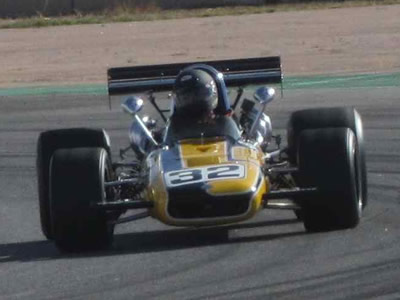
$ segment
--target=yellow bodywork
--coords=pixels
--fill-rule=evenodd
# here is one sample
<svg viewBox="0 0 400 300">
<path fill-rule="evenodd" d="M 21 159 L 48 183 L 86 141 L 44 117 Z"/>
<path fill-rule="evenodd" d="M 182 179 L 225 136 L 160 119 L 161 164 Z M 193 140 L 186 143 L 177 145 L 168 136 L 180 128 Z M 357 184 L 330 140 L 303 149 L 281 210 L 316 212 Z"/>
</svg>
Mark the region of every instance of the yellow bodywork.
<svg viewBox="0 0 400 300">
<path fill-rule="evenodd" d="M 166 185 L 161 155 L 163 150 L 158 150 L 151 154 L 147 160 L 147 164 L 149 168 L 149 181 L 147 187 L 147 199 L 153 202 L 154 206 L 151 210 L 151 216 L 166 224 L 180 226 L 191 226 L 214 225 L 236 222 L 251 218 L 257 212 L 262 208 L 263 195 L 269 191 L 269 182 L 263 175 L 261 170 L 262 158 L 262 154 L 261 149 L 252 148 L 245 145 L 235 146 L 229 146 L 228 142 L 224 139 L 218 138 L 210 139 L 193 139 L 181 141 L 177 146 L 179 149 L 179 155 L 176 159 L 180 161 L 183 170 L 187 169 L 228 164 L 242 165 L 245 172 L 244 178 L 225 178 L 222 180 L 213 180 L 207 181 L 207 194 L 216 199 L 220 196 L 234 195 L 235 196 L 251 192 L 251 198 L 248 210 L 244 213 L 239 215 L 208 218 L 180 219 L 171 217 L 168 212 L 167 207 L 169 199 L 168 192 Z"/>
</svg>

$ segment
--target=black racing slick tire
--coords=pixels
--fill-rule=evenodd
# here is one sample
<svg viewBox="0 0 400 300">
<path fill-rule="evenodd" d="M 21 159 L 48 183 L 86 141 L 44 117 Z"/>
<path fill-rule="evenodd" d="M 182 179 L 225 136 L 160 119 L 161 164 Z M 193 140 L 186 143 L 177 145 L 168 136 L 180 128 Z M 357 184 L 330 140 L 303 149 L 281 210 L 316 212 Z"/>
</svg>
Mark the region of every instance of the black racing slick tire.
<svg viewBox="0 0 400 300">
<path fill-rule="evenodd" d="M 50 173 L 50 206 L 54 241 L 56 245 L 61 251 L 70 252 L 76 252 L 90 250 L 96 250 L 104 248 L 111 244 L 113 235 L 113 226 L 109 224 L 106 212 L 97 208 L 95 203 L 100 203 L 105 201 L 107 197 L 107 190 L 105 186 L 105 181 L 113 179 L 111 163 L 106 150 L 102 148 L 74 148 L 72 149 L 60 149 L 56 150 L 51 160 Z"/>
<path fill-rule="evenodd" d="M 356 155 L 358 144 L 355 135 L 351 129 L 347 128 L 325 128 L 321 129 L 313 129 L 303 130 L 299 138 L 298 151 L 299 169 L 298 184 L 302 187 L 317 187 L 318 191 L 317 196 L 306 199 L 303 199 L 303 220 L 306 230 L 310 232 L 345 229 L 353 228 L 358 225 L 361 217 L 362 207 L 361 195 L 357 184 L 361 179 L 358 171 Z"/>
<path fill-rule="evenodd" d="M 287 135 L 289 159 L 292 163 L 296 164 L 297 156 L 297 150 L 299 141 L 299 137 L 303 130 L 309 129 L 330 128 L 346 127 L 351 129 L 355 135 L 358 144 L 356 157 L 358 162 L 357 167 L 358 165 L 360 176 L 360 186 L 362 202 L 364 208 L 368 202 L 367 177 L 366 158 L 364 142 L 363 127 L 361 117 L 357 110 L 351 107 L 332 107 L 330 108 L 319 108 L 300 110 L 293 113 L 288 121 Z"/>
<path fill-rule="evenodd" d="M 70 129 L 59 129 L 42 132 L 39 136 L 37 144 L 37 154 L 36 163 L 38 190 L 40 217 L 41 228 L 43 233 L 47 239 L 52 240 L 53 236 L 51 225 L 49 195 L 49 172 L 50 160 L 56 150 L 62 148 L 89 147 L 100 147 L 106 149 L 110 155 L 110 144 L 108 135 L 104 130 L 100 129 L 78 128 L 72 128 Z"/>
</svg>

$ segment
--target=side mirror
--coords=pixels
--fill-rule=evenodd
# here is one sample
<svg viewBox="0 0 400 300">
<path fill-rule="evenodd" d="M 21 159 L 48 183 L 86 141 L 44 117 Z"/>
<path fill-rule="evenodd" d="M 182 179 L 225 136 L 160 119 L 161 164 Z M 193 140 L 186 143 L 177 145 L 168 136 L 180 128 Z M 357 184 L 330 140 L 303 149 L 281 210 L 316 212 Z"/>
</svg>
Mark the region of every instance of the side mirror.
<svg viewBox="0 0 400 300">
<path fill-rule="evenodd" d="M 259 110 L 250 130 L 247 135 L 249 139 L 250 138 L 255 136 L 255 132 L 257 128 L 264 113 L 266 105 L 274 99 L 275 95 L 275 89 L 266 86 L 262 86 L 255 91 L 254 95 L 254 99 L 261 105 L 261 109 Z"/>
<path fill-rule="evenodd" d="M 121 104 L 122 110 L 132 115 L 136 115 L 143 107 L 144 102 L 142 98 L 135 96 L 130 96 Z"/>
<path fill-rule="evenodd" d="M 274 99 L 275 93 L 275 89 L 265 86 L 264 86 L 257 89 L 254 94 L 254 99 L 258 101 L 261 104 L 266 104 L 270 102 Z"/>
</svg>

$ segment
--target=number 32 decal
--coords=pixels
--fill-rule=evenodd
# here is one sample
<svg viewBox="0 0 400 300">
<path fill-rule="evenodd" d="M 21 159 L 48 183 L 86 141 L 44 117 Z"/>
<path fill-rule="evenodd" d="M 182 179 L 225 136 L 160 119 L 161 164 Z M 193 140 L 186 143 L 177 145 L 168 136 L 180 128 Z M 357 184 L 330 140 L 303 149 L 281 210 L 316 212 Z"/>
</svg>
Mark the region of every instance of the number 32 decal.
<svg viewBox="0 0 400 300">
<path fill-rule="evenodd" d="M 167 186 L 171 187 L 189 184 L 206 181 L 209 181 L 225 179 L 232 179 L 243 178 L 245 175 L 245 170 L 243 165 L 231 164 L 229 165 L 213 166 L 201 168 L 186 169 L 177 171 L 172 171 L 165 174 L 165 180 Z"/>
</svg>

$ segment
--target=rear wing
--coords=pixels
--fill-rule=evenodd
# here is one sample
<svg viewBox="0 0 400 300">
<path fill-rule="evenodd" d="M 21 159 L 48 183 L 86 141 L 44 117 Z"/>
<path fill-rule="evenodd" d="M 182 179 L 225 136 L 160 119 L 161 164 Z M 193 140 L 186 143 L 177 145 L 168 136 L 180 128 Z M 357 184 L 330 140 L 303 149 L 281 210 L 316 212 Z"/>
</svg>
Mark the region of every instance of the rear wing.
<svg viewBox="0 0 400 300">
<path fill-rule="evenodd" d="M 278 55 L 273 57 L 265 57 L 211 61 L 180 63 L 156 65 L 112 68 L 108 69 L 108 92 L 110 96 L 115 95 L 130 94 L 151 91 L 155 92 L 172 91 L 176 77 L 182 69 L 191 65 L 202 64 L 212 66 L 224 75 L 224 80 L 227 87 L 241 87 L 249 85 L 276 84 L 281 84 L 282 91 L 282 78 L 281 61 Z"/>
</svg>

